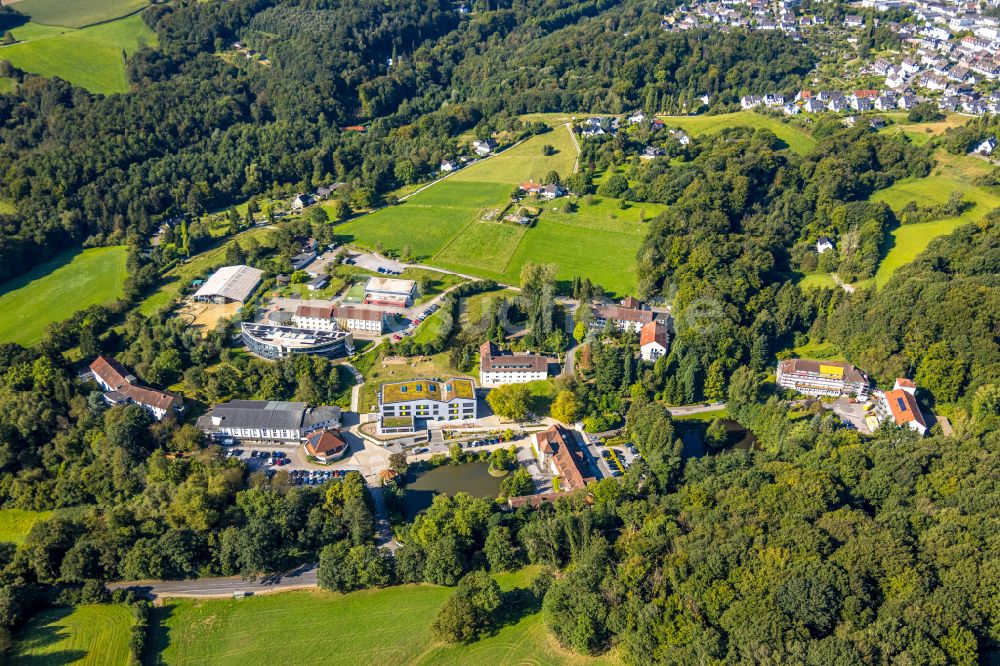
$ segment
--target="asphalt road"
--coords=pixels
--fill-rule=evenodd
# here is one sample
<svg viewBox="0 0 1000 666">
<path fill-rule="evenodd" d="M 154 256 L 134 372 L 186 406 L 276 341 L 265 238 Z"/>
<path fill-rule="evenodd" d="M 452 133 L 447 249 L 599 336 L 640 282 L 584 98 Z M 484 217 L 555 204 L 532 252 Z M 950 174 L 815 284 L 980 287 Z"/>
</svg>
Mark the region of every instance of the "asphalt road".
<svg viewBox="0 0 1000 666">
<path fill-rule="evenodd" d="M 230 597 L 236 592 L 247 592 L 253 594 L 259 594 L 305 588 L 317 587 L 317 564 L 309 564 L 283 574 L 273 574 L 250 582 L 237 577 L 202 578 L 191 580 L 167 581 L 128 581 L 108 583 L 110 589 L 122 588 L 131 589 L 141 592 L 152 599 L 159 597 Z"/>
</svg>

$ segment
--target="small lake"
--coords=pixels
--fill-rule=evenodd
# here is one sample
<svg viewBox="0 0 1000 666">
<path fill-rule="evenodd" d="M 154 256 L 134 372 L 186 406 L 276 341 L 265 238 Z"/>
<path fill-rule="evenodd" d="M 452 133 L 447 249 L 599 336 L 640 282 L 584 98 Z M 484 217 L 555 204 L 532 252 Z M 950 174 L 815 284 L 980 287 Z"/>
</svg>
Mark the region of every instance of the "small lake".
<svg viewBox="0 0 1000 666">
<path fill-rule="evenodd" d="M 475 497 L 494 499 L 500 494 L 500 479 L 492 476 L 488 472 L 489 464 L 485 462 L 471 462 L 458 465 L 447 464 L 425 471 L 409 473 L 404 502 L 406 520 L 412 520 L 419 513 L 430 507 L 434 495 L 442 493 L 449 495 L 465 492 Z"/>
<path fill-rule="evenodd" d="M 687 423 L 679 422 L 684 424 L 681 427 L 681 438 L 683 443 L 682 458 L 699 458 L 715 452 L 706 448 L 704 440 L 704 434 L 709 424 L 692 422 Z M 717 452 L 722 453 L 734 450 L 749 450 L 755 447 L 757 441 L 754 434 L 735 421 L 730 419 L 723 419 L 727 434 L 727 441 L 725 446 Z"/>
</svg>

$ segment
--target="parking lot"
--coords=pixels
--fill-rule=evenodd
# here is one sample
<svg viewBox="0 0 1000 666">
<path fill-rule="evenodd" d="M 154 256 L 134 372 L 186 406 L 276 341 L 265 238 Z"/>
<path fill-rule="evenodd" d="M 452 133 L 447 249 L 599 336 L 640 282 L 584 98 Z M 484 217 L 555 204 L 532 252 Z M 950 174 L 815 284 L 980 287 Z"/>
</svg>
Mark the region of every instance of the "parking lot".
<svg viewBox="0 0 1000 666">
<path fill-rule="evenodd" d="M 401 273 L 406 267 L 400 262 L 366 253 L 354 254 L 352 253 L 349 258 L 350 263 L 364 269 L 379 273 L 392 275 Z"/>
<path fill-rule="evenodd" d="M 317 485 L 342 478 L 350 471 L 362 471 L 355 465 L 351 465 L 349 457 L 331 464 L 330 466 L 308 461 L 301 446 L 264 445 L 265 444 L 246 443 L 237 443 L 225 448 L 227 456 L 238 458 L 246 464 L 250 472 L 262 472 L 273 478 L 280 471 L 287 471 L 294 485 Z"/>
</svg>

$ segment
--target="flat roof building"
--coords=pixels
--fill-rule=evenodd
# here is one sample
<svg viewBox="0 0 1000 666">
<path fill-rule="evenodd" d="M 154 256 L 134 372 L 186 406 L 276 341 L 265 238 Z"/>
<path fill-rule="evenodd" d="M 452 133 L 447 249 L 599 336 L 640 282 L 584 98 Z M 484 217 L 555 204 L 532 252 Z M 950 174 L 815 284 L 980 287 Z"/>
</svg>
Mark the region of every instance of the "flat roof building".
<svg viewBox="0 0 1000 666">
<path fill-rule="evenodd" d="M 412 432 L 418 425 L 418 420 L 431 421 L 463 421 L 477 419 L 477 404 L 474 381 L 467 379 L 452 379 L 441 381 L 430 379 L 420 379 L 382 384 L 378 393 L 379 431 L 384 434 Z"/>
<path fill-rule="evenodd" d="M 243 265 L 221 267 L 193 294 L 196 301 L 212 302 L 221 304 L 234 302 L 245 303 L 250 297 L 262 281 L 263 272 L 258 269 Z"/>
<path fill-rule="evenodd" d="M 353 335 L 349 332 L 338 330 L 321 330 L 263 323 L 242 322 L 241 327 L 241 337 L 248 350 L 256 356 L 270 360 L 284 358 L 297 354 L 312 354 L 332 358 L 347 356 L 354 354 Z"/>
<path fill-rule="evenodd" d="M 340 408 L 335 406 L 308 407 L 304 402 L 235 400 L 216 405 L 198 420 L 198 425 L 209 435 L 234 437 L 250 440 L 299 442 L 312 433 L 340 427 Z"/>
<path fill-rule="evenodd" d="M 835 397 L 846 394 L 853 394 L 858 398 L 866 398 L 869 388 L 869 380 L 866 374 L 851 364 L 834 361 L 820 361 L 804 359 L 787 359 L 779 362 L 776 379 L 778 385 L 807 395 Z"/>
<path fill-rule="evenodd" d="M 378 304 L 399 307 L 408 307 L 412 305 L 416 295 L 416 286 L 415 281 L 380 277 L 373 277 L 368 280 L 365 289 L 365 304 Z"/>
</svg>

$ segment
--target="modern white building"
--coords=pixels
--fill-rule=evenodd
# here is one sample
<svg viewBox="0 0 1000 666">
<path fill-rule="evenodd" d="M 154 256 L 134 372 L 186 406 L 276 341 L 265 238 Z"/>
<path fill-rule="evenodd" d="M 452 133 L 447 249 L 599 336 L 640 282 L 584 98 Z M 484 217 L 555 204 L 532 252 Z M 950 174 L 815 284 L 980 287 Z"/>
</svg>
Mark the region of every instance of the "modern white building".
<svg viewBox="0 0 1000 666">
<path fill-rule="evenodd" d="M 208 434 L 215 437 L 225 436 L 248 440 L 291 442 L 298 443 L 314 432 L 340 428 L 340 408 L 335 406 L 325 406 L 309 407 L 302 402 L 235 400 L 215 406 L 198 420 L 198 425 Z"/>
<path fill-rule="evenodd" d="M 654 363 L 657 359 L 666 354 L 669 349 L 670 337 L 667 325 L 659 321 L 652 321 L 643 325 L 640 334 L 640 355 L 643 360 Z"/>
<path fill-rule="evenodd" d="M 292 322 L 299 327 L 325 331 L 347 330 L 356 333 L 380 335 L 386 331 L 388 325 L 387 321 L 388 317 L 386 313 L 380 310 L 354 306 L 312 305 L 299 305 L 292 317 Z"/>
<path fill-rule="evenodd" d="M 480 387 L 494 387 L 506 384 L 523 383 L 546 379 L 548 375 L 548 358 L 530 353 L 516 353 L 509 351 L 501 351 L 493 342 L 487 341 L 480 348 Z"/>
<path fill-rule="evenodd" d="M 298 354 L 310 354 L 333 358 L 348 356 L 354 353 L 353 337 L 350 332 L 338 330 L 320 330 L 261 323 L 242 322 L 241 327 L 241 337 L 248 351 L 259 357 L 270 360 L 285 358 Z"/>
<path fill-rule="evenodd" d="M 418 426 L 420 421 L 467 421 L 477 419 L 477 404 L 474 381 L 467 379 L 452 379 L 440 381 L 432 379 L 416 379 L 407 381 L 381 384 L 378 395 L 378 431 L 384 434 L 413 432 Z"/>
<path fill-rule="evenodd" d="M 415 281 L 380 277 L 373 277 L 368 280 L 365 289 L 365 304 L 375 304 L 399 307 L 408 307 L 412 305 L 416 296 L 416 286 Z"/>
<path fill-rule="evenodd" d="M 869 380 L 866 374 L 851 364 L 833 361 L 821 361 L 802 359 L 787 359 L 779 362 L 775 382 L 780 386 L 808 395 L 837 397 L 841 395 L 853 394 L 860 399 L 867 397 L 869 387 Z"/>
</svg>

